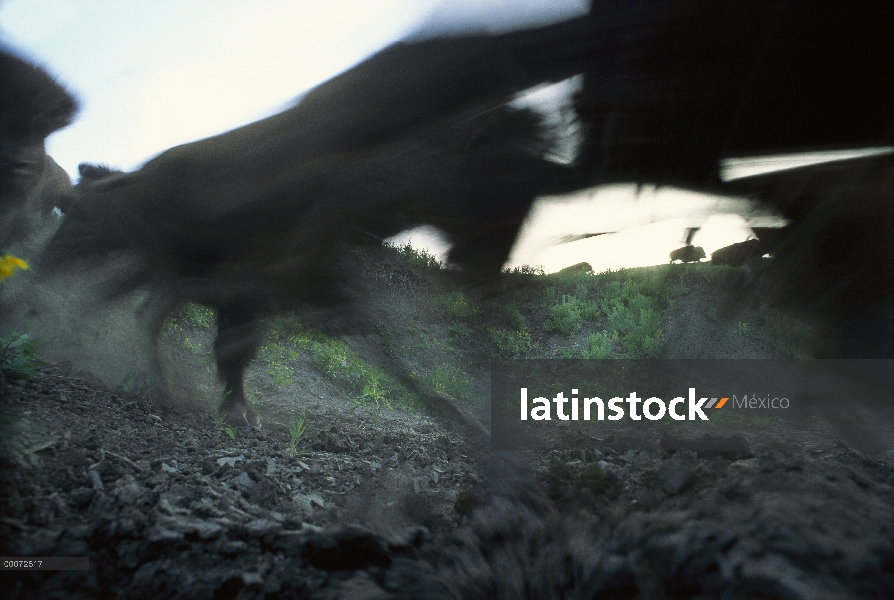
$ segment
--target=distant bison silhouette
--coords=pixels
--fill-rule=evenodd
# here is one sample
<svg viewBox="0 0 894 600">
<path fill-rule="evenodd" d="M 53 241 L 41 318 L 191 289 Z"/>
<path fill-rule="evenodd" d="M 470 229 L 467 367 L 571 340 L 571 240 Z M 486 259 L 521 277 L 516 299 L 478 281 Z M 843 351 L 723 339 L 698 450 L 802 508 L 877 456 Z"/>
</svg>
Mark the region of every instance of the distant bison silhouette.
<svg viewBox="0 0 894 600">
<path fill-rule="evenodd" d="M 675 250 L 670 253 L 670 261 L 672 262 L 678 260 L 684 263 L 700 261 L 699 260 L 706 257 L 703 247 L 688 245 Z"/>
<path fill-rule="evenodd" d="M 581 262 L 564 268 L 559 271 L 560 274 L 571 274 L 592 273 L 593 271 L 592 266 L 587 262 Z"/>
<path fill-rule="evenodd" d="M 724 247 L 717 250 L 711 254 L 711 260 L 712 264 L 721 265 L 727 265 L 737 267 L 743 265 L 751 258 L 763 255 L 761 242 L 755 239 L 751 239 Z"/>
</svg>

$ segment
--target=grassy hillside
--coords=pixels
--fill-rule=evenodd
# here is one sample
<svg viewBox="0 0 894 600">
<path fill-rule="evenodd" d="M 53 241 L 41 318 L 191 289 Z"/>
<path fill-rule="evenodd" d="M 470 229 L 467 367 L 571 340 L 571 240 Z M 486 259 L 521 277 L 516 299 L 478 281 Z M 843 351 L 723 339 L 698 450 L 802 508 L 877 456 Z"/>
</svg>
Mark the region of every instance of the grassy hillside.
<svg viewBox="0 0 894 600">
<path fill-rule="evenodd" d="M 673 264 L 595 274 L 583 265 L 549 276 L 532 267 L 508 273 L 501 290 L 484 292 L 461 286 L 431 256 L 406 246 L 352 256 L 352 284 L 361 299 L 353 310 L 362 316 L 351 324 L 333 327 L 331 315 L 308 309 L 268 319 L 268 337 L 246 379 L 250 398 L 263 411 L 272 411 L 274 421 L 286 422 L 310 407 L 347 400 L 360 407 L 424 409 L 424 403 L 410 390 L 415 386 L 445 394 L 473 408 L 484 408 L 488 393 L 490 360 L 497 359 L 572 358 L 761 358 L 810 356 L 819 347 L 820 331 L 817 325 L 759 302 L 759 294 L 745 294 L 757 264 L 746 270 L 708 264 Z M 168 322 L 162 341 L 168 379 L 178 396 L 212 409 L 220 393 L 211 356 L 214 314 L 204 307 L 189 305 Z"/>
</svg>

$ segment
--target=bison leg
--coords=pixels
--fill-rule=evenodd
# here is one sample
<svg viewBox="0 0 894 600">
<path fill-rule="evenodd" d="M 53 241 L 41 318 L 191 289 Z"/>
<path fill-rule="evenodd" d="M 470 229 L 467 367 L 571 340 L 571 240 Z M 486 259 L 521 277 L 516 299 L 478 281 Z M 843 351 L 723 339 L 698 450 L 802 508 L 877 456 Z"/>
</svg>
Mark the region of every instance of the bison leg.
<svg viewBox="0 0 894 600">
<path fill-rule="evenodd" d="M 244 420 L 249 426 L 260 427 L 260 420 L 258 414 L 249 404 L 245 396 L 244 385 L 245 370 L 254 357 L 261 342 L 261 328 L 252 311 L 247 306 L 238 304 L 228 304 L 219 308 L 217 317 L 218 331 L 214 346 L 214 352 L 219 376 L 225 383 L 224 399 L 219 409 L 221 414 L 237 422 Z"/>
</svg>

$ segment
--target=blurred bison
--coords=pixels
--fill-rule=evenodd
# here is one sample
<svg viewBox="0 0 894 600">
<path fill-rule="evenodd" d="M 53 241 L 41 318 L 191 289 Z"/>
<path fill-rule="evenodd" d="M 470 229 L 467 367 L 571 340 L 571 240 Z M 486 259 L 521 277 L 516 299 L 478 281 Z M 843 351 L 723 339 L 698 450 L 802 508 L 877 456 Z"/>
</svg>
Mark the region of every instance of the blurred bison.
<svg viewBox="0 0 894 600">
<path fill-rule="evenodd" d="M 258 420 L 244 398 L 241 377 L 259 342 L 257 316 L 304 300 L 327 304 L 345 294 L 335 262 L 341 247 L 351 242 L 378 241 L 411 226 L 430 224 L 442 229 L 453 244 L 448 258 L 473 281 L 489 281 L 498 275 L 534 197 L 614 182 L 667 185 L 717 193 L 744 193 L 782 210 L 788 203 L 790 184 L 723 183 L 718 165 L 722 158 L 798 148 L 891 144 L 894 122 L 883 74 L 894 70 L 888 28 L 894 8 L 885 3 L 858 1 L 852 3 L 762 0 L 748 3 L 649 0 L 633 3 L 594 3 L 590 16 L 551 26 L 501 35 L 462 36 L 394 45 L 308 93 L 293 109 L 225 134 L 174 148 L 149 161 L 141 170 L 81 183 L 73 194 L 72 207 L 46 260 L 61 269 L 65 260 L 123 252 L 138 263 L 119 290 L 146 287 L 160 292 L 159 316 L 188 299 L 218 308 L 217 364 L 226 385 L 225 410 L 255 424 Z M 583 72 L 584 85 L 574 102 L 584 133 L 579 160 L 568 168 L 546 160 L 546 141 L 537 115 L 506 106 L 515 93 L 543 82 L 559 80 Z M 838 226 L 812 210 L 789 210 L 796 225 L 813 220 L 815 229 Z M 848 243 L 868 249 L 890 244 L 884 232 L 873 227 L 871 239 L 849 236 Z M 817 261 L 808 248 L 823 236 L 804 236 L 805 255 L 789 254 L 794 270 Z M 848 276 L 822 283 L 826 289 L 859 288 L 864 284 Z M 889 298 L 873 291 L 873 311 Z M 806 208 L 812 199 L 795 194 Z"/>
<path fill-rule="evenodd" d="M 894 146 L 894 117 L 887 82 L 880 74 L 894 72 L 894 52 L 890 51 L 889 23 L 894 22 L 894 4 L 866 0 L 844 3 L 827 0 L 723 2 L 645 0 L 641 2 L 594 2 L 590 11 L 599 24 L 602 43 L 597 58 L 587 65 L 576 107 L 586 133 L 577 167 L 595 183 L 654 183 L 713 193 L 744 195 L 778 211 L 791 222 L 778 241 L 773 262 L 759 278 L 762 292 L 828 320 L 843 341 L 839 347 L 829 346 L 823 355 L 845 357 L 894 357 L 894 252 L 890 160 L 881 157 L 814 168 L 791 169 L 765 177 L 751 177 L 725 182 L 717 163 L 723 159 L 810 151 Z"/>
<path fill-rule="evenodd" d="M 762 245 L 756 238 L 724 247 L 717 250 L 711 254 L 711 263 L 717 265 L 727 265 L 735 267 L 741 266 L 753 257 L 762 255 Z"/>
<path fill-rule="evenodd" d="M 672 262 L 678 260 L 684 263 L 692 262 L 696 262 L 706 257 L 703 247 L 688 245 L 675 250 L 670 253 L 670 261 Z"/>
<path fill-rule="evenodd" d="M 823 350 L 823 356 L 855 358 L 894 358 L 894 247 L 894 154 L 836 161 L 730 181 L 727 187 L 776 207 L 792 224 L 775 232 L 755 231 L 768 245 L 761 253 L 772 251 L 774 259 L 762 269 L 762 294 L 767 298 L 788 303 L 826 318 L 837 331 L 837 343 Z"/>
<path fill-rule="evenodd" d="M 0 51 L 0 258 L 4 257 L 0 277 L 9 276 L 15 268 L 27 268 L 27 262 L 37 257 L 59 220 L 52 212 L 72 186 L 68 174 L 45 153 L 44 139 L 51 133 L 69 124 L 77 108 L 74 98 L 45 71 L 9 53 Z M 20 310 L 13 310 L 15 304 L 13 289 L 19 285 L 18 279 L 3 283 L 0 295 L 0 335 L 8 333 L 7 329 L 21 326 L 24 318 Z"/>
<path fill-rule="evenodd" d="M 168 150 L 134 173 L 101 172 L 87 165 L 70 199 L 71 207 L 45 258 L 44 267 L 68 269 L 72 260 L 90 257 L 102 261 L 119 252 L 136 261 L 126 280 L 117 282 L 115 292 L 148 287 L 158 299 L 152 319 L 156 333 L 174 306 L 189 300 L 216 308 L 219 328 L 214 350 L 219 374 L 226 384 L 223 411 L 255 426 L 259 420 L 244 396 L 243 375 L 260 342 L 259 316 L 303 301 L 329 305 L 351 295 L 338 271 L 339 250 L 349 243 L 376 242 L 422 223 L 439 227 L 453 244 L 448 258 L 468 280 L 481 283 L 497 278 L 532 203 L 538 195 L 566 190 L 571 169 L 545 159 L 547 144 L 538 114 L 506 105 L 518 92 L 546 81 L 557 81 L 575 74 L 592 51 L 591 22 L 581 18 L 558 25 L 497 36 L 469 36 L 396 44 L 309 92 L 293 109 L 228 133 Z"/>
<path fill-rule="evenodd" d="M 43 226 L 61 197 L 72 186 L 67 173 L 45 154 L 44 139 L 51 133 L 70 124 L 77 109 L 77 103 L 71 95 L 40 67 L 31 64 L 9 53 L 0 51 L 0 147 L 0 248 L 9 248 L 15 243 L 25 241 Z"/>
</svg>

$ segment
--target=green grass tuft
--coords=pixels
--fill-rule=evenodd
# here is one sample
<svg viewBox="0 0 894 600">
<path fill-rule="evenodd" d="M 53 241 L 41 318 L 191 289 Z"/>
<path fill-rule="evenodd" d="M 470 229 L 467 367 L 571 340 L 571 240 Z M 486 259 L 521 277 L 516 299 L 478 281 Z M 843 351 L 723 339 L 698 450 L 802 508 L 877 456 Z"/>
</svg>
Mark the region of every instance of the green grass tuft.
<svg viewBox="0 0 894 600">
<path fill-rule="evenodd" d="M 472 399 L 471 387 L 466 374 L 460 369 L 451 365 L 446 364 L 437 367 L 431 375 L 427 376 L 422 379 L 423 384 L 438 392 L 458 400 L 468 401 Z"/>
<path fill-rule="evenodd" d="M 447 318 L 469 321 L 477 320 L 481 315 L 481 310 L 470 302 L 461 290 L 454 290 L 454 291 L 438 293 L 434 295 L 432 299 L 434 304 L 442 310 Z"/>
<path fill-rule="evenodd" d="M 235 441 L 235 430 L 232 426 L 228 425 L 225 421 L 225 417 L 219 417 L 216 423 L 216 428 L 224 433 L 229 437 Z"/>
<path fill-rule="evenodd" d="M 496 358 L 511 359 L 516 359 L 521 358 L 537 349 L 539 345 L 532 337 L 528 329 L 512 330 L 493 328 L 489 330 L 494 347 L 494 354 Z"/>
<path fill-rule="evenodd" d="M 289 454 L 292 456 L 298 456 L 297 446 L 306 431 L 306 412 L 302 412 L 302 416 L 299 418 L 292 418 L 288 425 L 283 423 L 277 422 L 288 430 L 290 438 L 289 445 Z"/>
<path fill-rule="evenodd" d="M 289 385 L 294 375 L 294 370 L 287 362 L 301 359 L 299 352 L 309 355 L 317 369 L 326 376 L 343 384 L 356 393 L 355 401 L 362 404 L 370 403 L 380 408 L 398 405 L 411 409 L 418 407 L 418 400 L 396 379 L 379 366 L 370 364 L 351 351 L 346 343 L 308 329 L 293 317 L 288 316 L 270 320 L 270 334 L 271 342 L 262 348 L 259 354 L 262 359 L 267 361 L 268 372 L 279 385 Z"/>
</svg>

